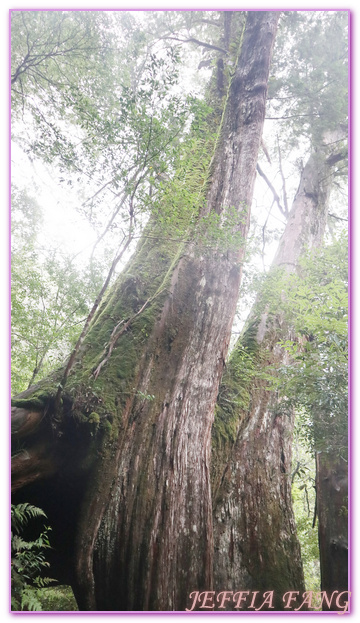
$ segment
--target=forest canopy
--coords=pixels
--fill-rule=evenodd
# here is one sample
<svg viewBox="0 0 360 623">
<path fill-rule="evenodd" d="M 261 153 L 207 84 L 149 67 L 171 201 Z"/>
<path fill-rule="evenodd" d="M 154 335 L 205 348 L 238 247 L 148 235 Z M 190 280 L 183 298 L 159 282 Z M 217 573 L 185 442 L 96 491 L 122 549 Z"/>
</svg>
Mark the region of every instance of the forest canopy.
<svg viewBox="0 0 360 623">
<path fill-rule="evenodd" d="M 71 588 L 80 611 L 136 611 L 316 609 L 343 610 L 348 587 L 348 236 L 348 11 L 237 11 L 11 10 L 11 91 L 12 133 L 11 220 L 12 254 L 12 513 L 19 519 L 12 540 L 14 609 L 74 609 L 73 595 L 58 593 L 54 603 L 44 580 L 45 554 L 52 581 Z M 35 536 L 26 515 L 46 518 L 46 527 Z M 33 572 L 20 570 L 25 551 L 34 556 Z M 249 591 L 246 599 L 235 598 L 236 590 Z M 292 602 L 283 597 L 289 590 L 297 592 Z M 45 533 L 45 550 L 37 546 Z M 305 591 L 319 594 L 311 602 Z M 200 597 L 209 591 L 209 605 Z M 232 598 L 219 597 L 226 588 Z"/>
</svg>

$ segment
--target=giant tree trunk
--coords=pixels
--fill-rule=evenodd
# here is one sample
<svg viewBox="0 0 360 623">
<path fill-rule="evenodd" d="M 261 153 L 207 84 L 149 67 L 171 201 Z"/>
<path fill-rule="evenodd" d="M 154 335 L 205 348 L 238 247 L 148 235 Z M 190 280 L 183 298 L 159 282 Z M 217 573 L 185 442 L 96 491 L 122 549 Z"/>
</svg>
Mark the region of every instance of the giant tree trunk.
<svg viewBox="0 0 360 623">
<path fill-rule="evenodd" d="M 316 482 L 319 537 L 320 566 L 321 572 L 321 590 L 326 592 L 329 598 L 336 591 L 340 593 L 348 590 L 348 462 L 342 457 L 318 451 L 316 455 Z M 336 607 L 336 599 L 332 599 L 330 609 L 342 609 Z"/>
<path fill-rule="evenodd" d="M 269 65 L 278 17 L 276 12 L 248 12 L 235 73 L 230 85 L 219 136 L 210 170 L 209 187 L 200 219 L 200 231 L 210 215 L 220 215 L 219 225 L 238 215 L 231 233 L 244 240 L 237 250 L 208 249 L 205 242 L 171 249 L 163 242 L 156 245 L 145 240 L 95 318 L 83 346 L 81 356 L 63 391 L 62 408 L 54 411 L 54 391 L 57 375 L 16 400 L 14 417 L 18 419 L 18 437 L 22 444 L 14 461 L 13 487 L 43 495 L 45 491 L 55 499 L 55 523 L 60 526 L 63 512 L 71 518 L 68 537 L 68 552 L 74 551 L 74 574 L 71 580 L 81 610 L 182 610 L 188 605 L 191 591 L 212 588 L 212 510 L 209 467 L 213 412 L 228 346 L 241 275 L 241 265 L 248 226 L 256 163 L 263 125 Z M 52 487 L 61 481 L 59 492 Z"/>
<path fill-rule="evenodd" d="M 216 589 L 239 590 L 275 591 L 272 604 L 276 609 L 284 609 L 283 594 L 290 590 L 303 592 L 304 584 L 300 548 L 297 538 L 291 498 L 291 449 L 294 415 L 292 411 L 284 410 L 282 404 L 264 376 L 268 372 L 275 375 L 278 365 L 286 365 L 286 351 L 277 344 L 281 340 L 291 339 L 291 330 L 280 313 L 265 307 L 259 296 L 228 364 L 220 388 L 213 432 L 212 480 L 214 504 L 214 577 Z M 302 173 L 299 187 L 269 277 L 273 279 L 274 271 L 282 267 L 289 271 L 295 270 L 300 256 L 306 247 L 313 248 L 321 243 L 325 227 L 331 177 L 325 148 L 311 156 Z M 251 598 L 243 603 L 244 610 L 250 605 Z"/>
</svg>

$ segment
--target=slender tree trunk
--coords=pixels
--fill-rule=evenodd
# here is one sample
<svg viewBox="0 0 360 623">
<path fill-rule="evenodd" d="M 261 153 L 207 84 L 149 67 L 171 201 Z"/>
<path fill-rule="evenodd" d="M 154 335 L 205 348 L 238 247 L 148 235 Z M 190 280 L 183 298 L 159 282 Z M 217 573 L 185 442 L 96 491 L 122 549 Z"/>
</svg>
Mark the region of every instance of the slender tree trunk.
<svg viewBox="0 0 360 623">
<path fill-rule="evenodd" d="M 213 412 L 230 337 L 241 275 L 241 265 L 248 226 L 256 164 L 264 119 L 268 72 L 278 17 L 277 12 L 248 12 L 235 72 L 229 88 L 220 132 L 210 169 L 208 192 L 200 218 L 199 231 L 207 230 L 206 222 L 217 215 L 220 229 L 234 219 L 230 232 L 242 241 L 237 250 L 208 249 L 206 243 L 172 249 L 164 243 L 155 245 L 145 241 L 106 301 L 97 313 L 82 346 L 80 363 L 71 370 L 62 399 L 62 413 L 51 417 L 54 399 L 50 389 L 60 374 L 40 385 L 36 393 L 26 393 L 15 404 L 19 436 L 31 411 L 45 436 L 53 431 L 55 452 L 37 447 L 35 429 L 26 437 L 32 449 L 26 450 L 34 469 L 25 484 L 36 489 L 38 481 L 48 475 L 66 472 L 65 482 L 81 481 L 82 486 L 76 488 L 78 504 L 75 518 L 76 532 L 68 541 L 74 546 L 75 576 L 72 581 L 80 610 L 183 610 L 189 602 L 189 594 L 194 590 L 209 590 L 212 586 L 212 510 L 209 465 Z M 72 435 L 82 440 L 65 470 L 61 449 L 66 446 L 68 458 L 75 446 L 68 440 Z M 21 466 L 28 460 L 20 449 L 14 475 L 14 487 L 20 486 Z"/>
<path fill-rule="evenodd" d="M 300 600 L 304 585 L 300 548 L 297 538 L 291 498 L 291 447 L 294 416 L 293 411 L 285 411 L 274 390 L 270 389 L 264 373 L 274 374 L 278 365 L 286 365 L 287 352 L 278 345 L 279 340 L 291 339 L 291 329 L 279 313 L 270 312 L 259 297 L 248 319 L 246 327 L 233 352 L 221 382 L 213 432 L 212 479 L 214 506 L 214 576 L 216 589 L 274 591 L 273 606 L 281 610 L 284 606 L 282 595 L 289 590 L 300 590 Z M 289 271 L 296 270 L 299 258 L 306 248 L 314 248 L 321 243 L 325 227 L 331 177 L 324 149 L 311 156 L 302 173 L 299 187 L 271 271 L 282 267 Z M 250 603 L 251 599 L 243 604 L 245 610 Z"/>
</svg>

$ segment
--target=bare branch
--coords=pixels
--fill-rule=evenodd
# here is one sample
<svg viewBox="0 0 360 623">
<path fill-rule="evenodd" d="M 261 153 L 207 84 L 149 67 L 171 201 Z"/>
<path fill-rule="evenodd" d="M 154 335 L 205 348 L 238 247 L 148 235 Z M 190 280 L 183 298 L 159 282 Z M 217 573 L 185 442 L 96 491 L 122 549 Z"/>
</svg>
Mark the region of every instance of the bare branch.
<svg viewBox="0 0 360 623">
<path fill-rule="evenodd" d="M 332 154 L 327 158 L 325 162 L 329 165 L 331 166 L 342 160 L 346 158 L 348 154 L 347 150 L 346 149 L 334 154 Z"/>
<path fill-rule="evenodd" d="M 280 174 L 282 179 L 283 185 L 282 192 L 283 190 L 283 196 L 284 204 L 285 216 L 289 216 L 289 209 L 287 199 L 286 186 L 286 182 L 282 167 L 282 161 L 281 154 L 280 145 L 278 137 L 277 136 L 278 148 L 279 164 Z"/>
<path fill-rule="evenodd" d="M 266 219 L 262 228 L 262 246 L 261 255 L 264 273 L 266 271 L 264 259 L 265 255 L 265 248 L 266 244 L 265 235 L 266 228 L 272 209 L 273 206 L 275 202 L 274 198 L 273 201 L 268 212 Z"/>
<path fill-rule="evenodd" d="M 132 239 L 132 233 L 130 228 L 127 239 L 120 253 L 114 258 L 106 279 L 85 322 L 84 326 L 69 359 L 66 367 L 64 373 L 61 384 L 59 384 L 58 390 L 55 399 L 55 413 L 57 412 L 60 405 L 60 401 L 63 389 L 72 368 L 75 362 L 76 357 L 87 333 L 91 322 L 101 302 L 110 282 L 112 276 L 118 263 L 124 254 Z"/>
<path fill-rule="evenodd" d="M 282 120 L 298 118 L 310 117 L 315 118 L 315 117 L 319 118 L 320 116 L 321 115 L 316 113 L 312 113 L 310 114 L 301 114 L 284 116 L 276 117 L 265 117 L 266 120 Z"/>
<path fill-rule="evenodd" d="M 158 296 L 162 293 L 164 289 L 158 291 L 155 295 L 147 299 L 140 309 L 125 322 L 125 318 L 115 326 L 111 335 L 108 351 L 104 359 L 102 360 L 93 373 L 96 380 L 102 368 L 108 361 L 115 345 L 120 336 L 127 330 L 132 322 L 140 315 L 150 302 L 151 302 Z M 118 332 L 120 326 L 122 327 Z"/>
<path fill-rule="evenodd" d="M 329 216 L 332 218 L 345 222 L 348 222 L 348 219 L 347 218 L 343 218 L 338 216 L 334 214 L 329 212 L 328 215 Z"/>
<path fill-rule="evenodd" d="M 192 37 L 187 39 L 182 39 L 178 37 L 170 36 L 165 36 L 161 38 L 164 39 L 178 41 L 181 43 L 193 43 L 201 47 L 218 51 L 226 55 L 228 55 L 228 54 L 227 50 L 215 45 L 204 42 L 201 41 Z"/>
<path fill-rule="evenodd" d="M 207 24 L 213 26 L 220 28 L 222 25 L 220 22 L 204 18 L 200 18 L 200 19 L 194 21 L 194 24 L 201 23 Z"/>
<path fill-rule="evenodd" d="M 280 202 L 280 199 L 275 189 L 266 175 L 261 169 L 259 164 L 257 164 L 256 168 L 261 177 L 264 179 L 272 193 L 274 198 L 274 200 L 277 204 L 280 211 L 283 216 L 285 217 L 289 214 L 288 213 L 282 206 Z"/>
</svg>

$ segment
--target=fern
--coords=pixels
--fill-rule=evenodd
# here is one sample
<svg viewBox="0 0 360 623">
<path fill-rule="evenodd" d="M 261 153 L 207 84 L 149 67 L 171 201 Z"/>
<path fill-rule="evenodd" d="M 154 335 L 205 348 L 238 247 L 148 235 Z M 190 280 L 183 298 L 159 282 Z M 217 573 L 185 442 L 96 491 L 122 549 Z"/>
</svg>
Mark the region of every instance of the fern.
<svg viewBox="0 0 360 623">
<path fill-rule="evenodd" d="M 52 578 L 48 577 L 39 577 L 34 580 L 34 583 L 40 588 L 44 588 L 56 582 L 57 581 Z"/>
<path fill-rule="evenodd" d="M 28 503 L 23 503 L 16 505 L 11 504 L 11 526 L 13 531 L 17 533 L 26 526 L 29 520 L 37 517 L 42 516 L 46 518 L 46 515 L 43 510 Z"/>
<path fill-rule="evenodd" d="M 21 597 L 20 605 L 22 610 L 33 611 L 41 611 L 42 609 L 39 599 L 38 591 L 34 590 L 31 586 L 25 586 L 22 592 Z"/>
<path fill-rule="evenodd" d="M 12 530 L 11 537 L 11 579 L 12 595 L 11 604 L 12 610 L 18 610 L 37 611 L 42 610 L 40 599 L 40 589 L 56 581 L 48 577 L 41 577 L 42 570 L 50 566 L 46 560 L 44 550 L 51 548 L 48 535 L 51 528 L 46 526 L 37 539 L 28 542 L 21 533 L 30 520 L 39 517 L 47 517 L 43 510 L 27 503 L 17 505 L 11 505 L 11 526 Z"/>
</svg>

